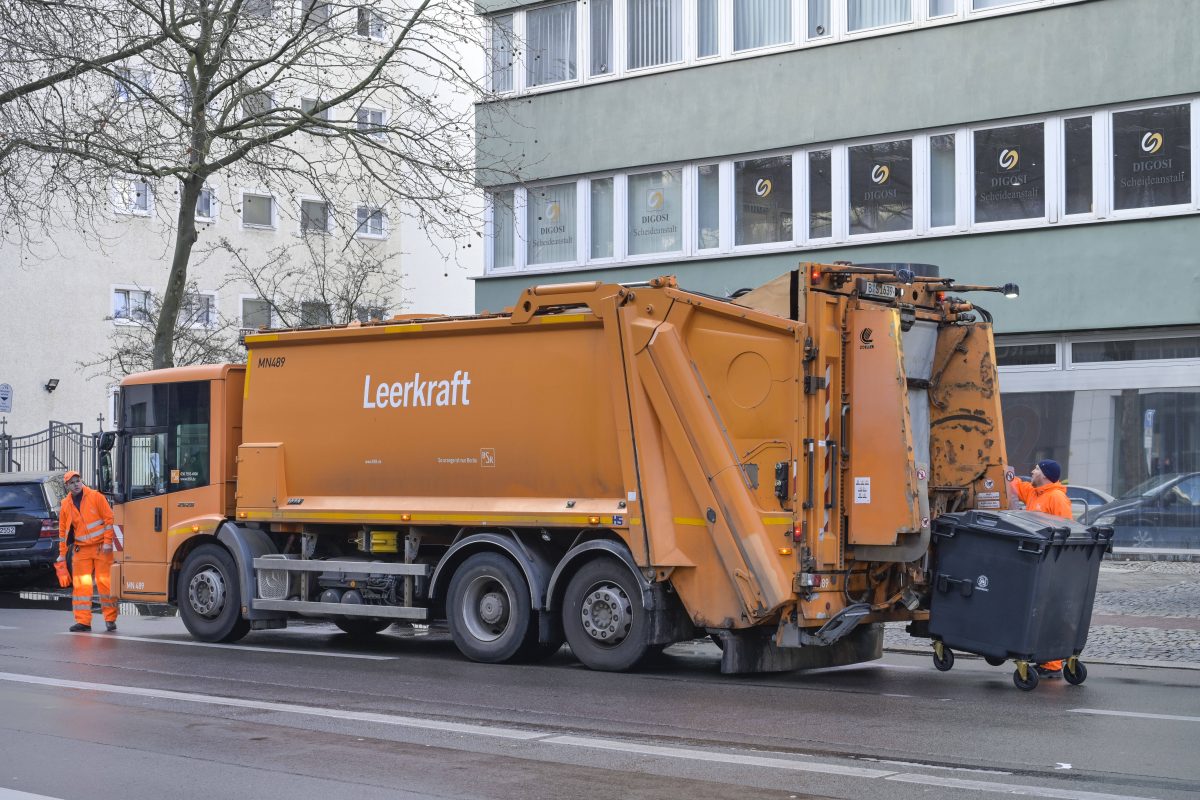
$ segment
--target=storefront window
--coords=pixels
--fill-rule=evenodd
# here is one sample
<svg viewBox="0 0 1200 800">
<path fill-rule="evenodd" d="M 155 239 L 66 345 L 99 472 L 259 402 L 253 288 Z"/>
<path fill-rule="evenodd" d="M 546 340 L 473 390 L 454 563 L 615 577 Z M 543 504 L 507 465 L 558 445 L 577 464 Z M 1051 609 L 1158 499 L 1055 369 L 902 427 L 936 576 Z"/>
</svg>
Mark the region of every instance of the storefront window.
<svg viewBox="0 0 1200 800">
<path fill-rule="evenodd" d="M 849 147 L 849 217 L 851 235 L 912 230 L 912 140 L 897 141 Z"/>
<path fill-rule="evenodd" d="M 955 160 L 955 134 L 945 134 L 930 137 L 930 223 L 932 227 L 942 227 L 954 225 L 956 221 Z"/>
<path fill-rule="evenodd" d="M 614 184 L 613 177 L 590 180 L 591 197 L 590 228 L 591 241 L 590 254 L 591 259 L 611 258 L 613 254 L 614 210 L 613 211 Z"/>
<path fill-rule="evenodd" d="M 1064 156 L 1065 210 L 1067 214 L 1091 213 L 1093 209 L 1092 120 L 1091 116 L 1064 120 Z"/>
<path fill-rule="evenodd" d="M 571 183 L 532 188 L 528 190 L 527 221 L 528 256 L 527 263 L 532 265 L 575 261 L 577 237 L 576 224 L 576 185 Z"/>
<path fill-rule="evenodd" d="M 682 172 L 679 168 L 628 176 L 628 247 L 630 255 L 676 252 L 682 250 Z"/>
<path fill-rule="evenodd" d="M 792 240 L 791 156 L 776 157 L 734 162 L 735 202 L 735 244 L 740 245 L 782 242 Z"/>
<path fill-rule="evenodd" d="M 1183 104 L 1158 108 L 1113 113 L 1113 180 L 1115 209 L 1143 208 L 1188 203 L 1191 196 L 1190 105 Z"/>
<path fill-rule="evenodd" d="M 983 223 L 1000 221 L 1039 218 L 1045 216 L 1044 132 L 1042 123 L 1035 123 L 974 131 L 975 182 L 975 221 Z"/>
<path fill-rule="evenodd" d="M 493 266 L 497 268 L 514 267 L 514 194 L 512 190 L 492 193 L 493 243 Z"/>
<path fill-rule="evenodd" d="M 813 239 L 832 237 L 832 179 L 831 150 L 813 151 L 808 154 L 809 182 L 809 237 Z"/>
<path fill-rule="evenodd" d="M 720 205 L 720 187 L 719 164 L 698 166 L 698 227 L 697 248 L 702 250 L 716 248 L 720 245 L 719 209 Z"/>
</svg>

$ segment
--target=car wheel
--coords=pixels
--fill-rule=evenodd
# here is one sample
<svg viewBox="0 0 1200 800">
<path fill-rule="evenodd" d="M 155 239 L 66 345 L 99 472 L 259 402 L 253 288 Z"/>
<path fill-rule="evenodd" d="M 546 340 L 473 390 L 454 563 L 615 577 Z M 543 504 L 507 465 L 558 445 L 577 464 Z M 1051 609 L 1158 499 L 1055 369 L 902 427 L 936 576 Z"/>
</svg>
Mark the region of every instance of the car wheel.
<svg viewBox="0 0 1200 800">
<path fill-rule="evenodd" d="M 229 643 L 243 638 L 250 631 L 250 622 L 242 617 L 240 591 L 236 566 L 232 555 L 222 546 L 205 543 L 189 554 L 179 575 L 176 595 L 181 618 L 191 635 L 199 641 Z"/>
</svg>

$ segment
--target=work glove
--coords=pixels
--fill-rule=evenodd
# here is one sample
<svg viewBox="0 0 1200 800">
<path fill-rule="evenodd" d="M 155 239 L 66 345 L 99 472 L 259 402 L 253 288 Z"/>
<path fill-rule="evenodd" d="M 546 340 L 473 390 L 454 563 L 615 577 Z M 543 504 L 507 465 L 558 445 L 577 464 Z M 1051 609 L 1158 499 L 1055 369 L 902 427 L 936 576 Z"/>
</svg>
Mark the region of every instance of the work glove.
<svg viewBox="0 0 1200 800">
<path fill-rule="evenodd" d="M 59 584 L 61 588 L 65 588 L 71 585 L 71 577 L 67 569 L 65 558 L 60 556 L 54 565 Z"/>
<path fill-rule="evenodd" d="M 113 546 L 107 543 L 100 547 L 100 554 L 111 555 L 113 552 Z"/>
</svg>

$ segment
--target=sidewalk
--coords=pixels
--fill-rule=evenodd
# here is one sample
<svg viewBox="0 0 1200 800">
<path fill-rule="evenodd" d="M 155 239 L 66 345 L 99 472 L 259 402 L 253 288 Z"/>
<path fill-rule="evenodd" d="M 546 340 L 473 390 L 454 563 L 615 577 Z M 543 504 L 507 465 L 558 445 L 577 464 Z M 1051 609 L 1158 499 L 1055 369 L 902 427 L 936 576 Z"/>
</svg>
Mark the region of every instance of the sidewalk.
<svg viewBox="0 0 1200 800">
<path fill-rule="evenodd" d="M 1084 662 L 1200 669 L 1200 562 L 1104 561 L 1101 568 L 1088 642 L 1081 656 Z M 889 624 L 885 636 L 885 649 L 899 652 L 930 653 L 929 641 L 908 637 L 903 623 Z"/>
</svg>

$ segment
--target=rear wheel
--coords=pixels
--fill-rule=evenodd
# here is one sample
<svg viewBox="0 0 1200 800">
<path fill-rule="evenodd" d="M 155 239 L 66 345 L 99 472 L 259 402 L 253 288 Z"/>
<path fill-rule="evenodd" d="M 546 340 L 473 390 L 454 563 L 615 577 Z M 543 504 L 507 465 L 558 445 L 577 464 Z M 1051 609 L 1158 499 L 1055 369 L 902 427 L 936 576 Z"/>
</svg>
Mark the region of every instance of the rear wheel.
<svg viewBox="0 0 1200 800">
<path fill-rule="evenodd" d="M 369 638 L 382 631 L 391 624 L 390 620 L 378 620 L 366 618 L 343 618 L 334 620 L 334 624 L 345 633 L 354 638 Z"/>
<path fill-rule="evenodd" d="M 534 621 L 529 587 L 520 569 L 510 560 L 496 553 L 482 552 L 471 556 L 457 569 L 450 584 L 447 601 L 447 620 L 452 638 L 460 651 L 475 662 L 497 663 L 521 659 L 536 648 L 537 626 Z"/>
<path fill-rule="evenodd" d="M 240 590 L 235 562 L 231 554 L 222 547 L 214 544 L 204 544 L 188 555 L 178 578 L 177 599 L 181 618 L 191 635 L 200 641 L 229 643 L 243 638 L 250 629 L 250 622 L 242 617 Z"/>
<path fill-rule="evenodd" d="M 1035 664 L 1029 664 L 1026 668 L 1024 678 L 1019 667 L 1013 672 L 1013 681 L 1015 686 L 1024 691 L 1031 691 L 1038 686 L 1040 679 Z"/>
<path fill-rule="evenodd" d="M 936 646 L 933 655 L 933 663 L 937 670 L 945 672 L 951 670 L 954 664 L 955 657 L 953 652 L 950 648 L 943 646 Z"/>
<path fill-rule="evenodd" d="M 589 668 L 606 671 L 619 671 L 629 669 L 644 659 L 650 652 L 648 641 L 648 615 L 642 604 L 641 590 L 629 568 L 610 558 L 599 558 L 583 566 L 568 583 L 563 602 L 563 626 L 567 641 L 576 657 Z"/>
</svg>

